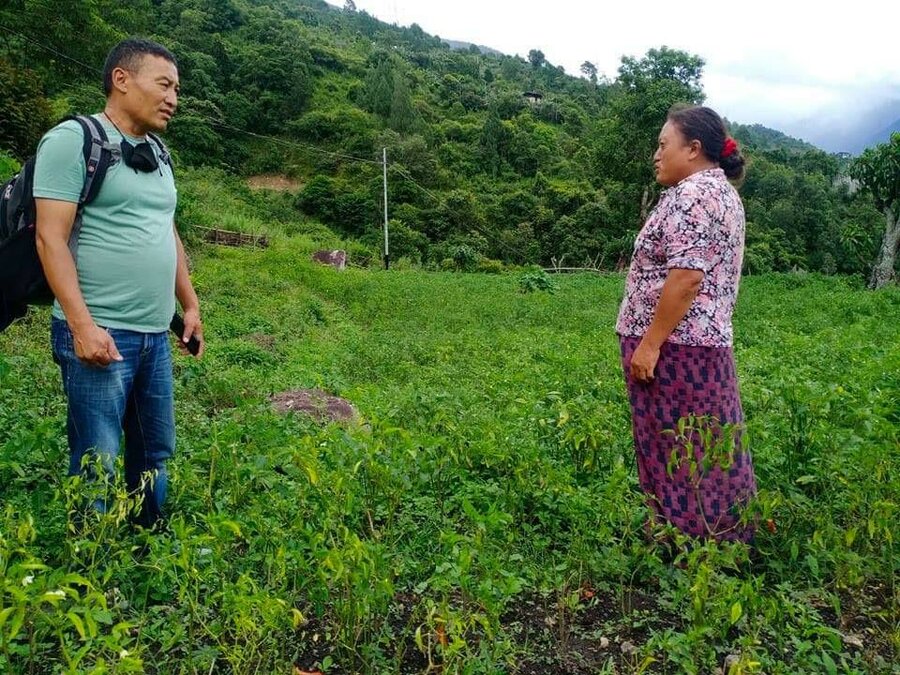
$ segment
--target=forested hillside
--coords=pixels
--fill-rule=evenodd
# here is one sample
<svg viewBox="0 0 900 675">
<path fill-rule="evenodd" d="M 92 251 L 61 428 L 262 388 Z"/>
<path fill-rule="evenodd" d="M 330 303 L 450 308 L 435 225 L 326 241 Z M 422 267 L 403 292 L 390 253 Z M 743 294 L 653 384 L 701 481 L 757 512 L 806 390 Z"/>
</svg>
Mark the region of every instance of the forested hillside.
<svg viewBox="0 0 900 675">
<path fill-rule="evenodd" d="M 318 0 L 10 0 L 0 12 L 0 147 L 19 161 L 31 153 L 41 133 L 65 112 L 97 110 L 102 104 L 99 73 L 106 51 L 120 38 L 134 34 L 152 37 L 169 46 L 179 58 L 183 97 L 168 137 L 181 165 L 204 166 L 241 176 L 265 173 L 287 174 L 298 182 L 293 208 L 374 249 L 378 246 L 382 214 L 382 148 L 388 149 L 392 255 L 431 266 L 452 260 L 456 266 L 474 267 L 481 258 L 516 263 L 560 261 L 614 268 L 627 262 L 635 232 L 658 195 L 649 163 L 658 130 L 673 102 L 702 102 L 702 58 L 662 47 L 639 57 L 624 57 L 614 81 L 598 77 L 596 66 L 585 61 L 580 78 L 567 75 L 535 49 L 526 58 L 456 50 L 417 27 L 401 28 L 385 24 L 351 6 L 339 9 Z M 801 269 L 865 274 L 876 254 L 883 221 L 867 196 L 848 194 L 836 158 L 760 126 L 735 126 L 752 162 L 743 191 L 748 217 L 746 272 Z"/>
</svg>

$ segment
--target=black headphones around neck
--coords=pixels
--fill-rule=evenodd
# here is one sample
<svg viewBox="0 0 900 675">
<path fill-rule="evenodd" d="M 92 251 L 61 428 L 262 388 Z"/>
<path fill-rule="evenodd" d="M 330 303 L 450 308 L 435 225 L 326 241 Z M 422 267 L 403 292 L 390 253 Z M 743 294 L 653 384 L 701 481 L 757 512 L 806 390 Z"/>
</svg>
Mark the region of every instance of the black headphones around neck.
<svg viewBox="0 0 900 675">
<path fill-rule="evenodd" d="M 137 171 L 148 173 L 157 170 L 159 166 L 157 157 L 150 143 L 146 140 L 134 145 L 126 141 L 124 137 L 120 145 L 123 163 L 127 166 Z"/>
<path fill-rule="evenodd" d="M 120 134 L 122 138 L 120 145 L 121 155 L 123 163 L 137 172 L 141 172 L 148 173 L 159 169 L 159 161 L 150 141 L 144 140 L 136 144 L 129 142 L 113 120 L 104 112 L 106 118 Z"/>
</svg>

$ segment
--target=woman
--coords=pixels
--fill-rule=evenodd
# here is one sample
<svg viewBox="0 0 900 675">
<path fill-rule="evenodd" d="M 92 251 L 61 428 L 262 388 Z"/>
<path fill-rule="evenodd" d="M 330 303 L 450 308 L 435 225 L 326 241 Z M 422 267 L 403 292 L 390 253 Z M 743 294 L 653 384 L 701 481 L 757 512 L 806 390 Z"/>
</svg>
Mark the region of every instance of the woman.
<svg viewBox="0 0 900 675">
<path fill-rule="evenodd" d="M 750 456 L 740 443 L 743 418 L 732 350 L 732 314 L 737 295 L 743 255 L 745 218 L 742 202 L 730 182 L 743 179 L 745 161 L 718 114 L 705 106 L 672 109 L 660 134 L 658 147 L 653 157 L 657 181 L 668 188 L 638 235 L 617 324 L 630 402 L 640 484 L 659 521 L 671 523 L 685 533 L 696 537 L 750 541 L 754 529 L 740 522 L 741 508 L 757 490 Z"/>
</svg>

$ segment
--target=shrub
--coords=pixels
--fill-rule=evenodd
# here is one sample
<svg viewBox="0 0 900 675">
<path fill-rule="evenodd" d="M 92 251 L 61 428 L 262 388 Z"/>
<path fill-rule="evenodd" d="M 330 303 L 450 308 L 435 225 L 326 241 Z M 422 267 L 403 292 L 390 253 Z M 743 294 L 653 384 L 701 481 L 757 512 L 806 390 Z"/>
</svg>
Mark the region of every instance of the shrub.
<svg viewBox="0 0 900 675">
<path fill-rule="evenodd" d="M 505 268 L 502 262 L 498 260 L 487 258 L 481 258 L 476 265 L 476 271 L 481 273 L 492 274 L 500 274 L 504 272 Z"/>
<path fill-rule="evenodd" d="M 19 163 L 11 156 L 4 152 L 0 152 L 0 182 L 3 182 L 9 179 L 19 171 L 21 167 Z"/>
<path fill-rule="evenodd" d="M 557 282 L 546 272 L 542 270 L 534 270 L 536 271 L 527 272 L 520 277 L 519 282 L 519 290 L 523 293 L 531 293 L 537 291 L 545 291 L 552 294 L 557 290 L 558 286 Z"/>
</svg>

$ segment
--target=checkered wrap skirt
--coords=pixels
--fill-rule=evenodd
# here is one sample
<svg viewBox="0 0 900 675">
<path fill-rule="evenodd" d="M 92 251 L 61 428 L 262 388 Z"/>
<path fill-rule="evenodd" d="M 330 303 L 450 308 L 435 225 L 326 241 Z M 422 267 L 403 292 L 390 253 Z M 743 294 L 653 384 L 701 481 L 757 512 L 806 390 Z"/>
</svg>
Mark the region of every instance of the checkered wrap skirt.
<svg viewBox="0 0 900 675">
<path fill-rule="evenodd" d="M 654 380 L 647 384 L 634 381 L 629 372 L 631 357 L 640 342 L 639 338 L 620 336 L 622 360 L 632 412 L 632 422 L 639 481 L 659 522 L 670 522 L 686 534 L 702 538 L 750 541 L 755 533 L 752 523 L 740 523 L 741 510 L 757 491 L 750 453 L 742 444 L 743 417 L 732 348 L 686 346 L 667 342 L 661 349 Z"/>
</svg>

